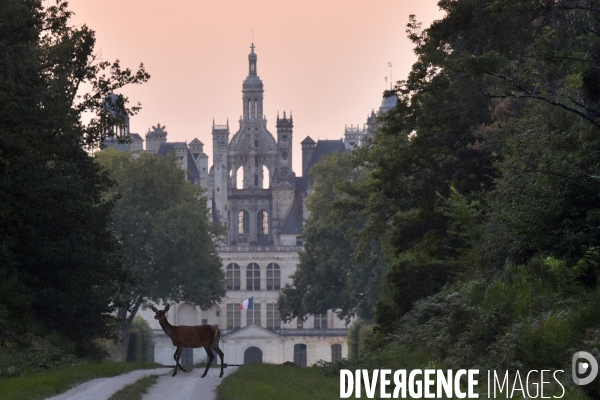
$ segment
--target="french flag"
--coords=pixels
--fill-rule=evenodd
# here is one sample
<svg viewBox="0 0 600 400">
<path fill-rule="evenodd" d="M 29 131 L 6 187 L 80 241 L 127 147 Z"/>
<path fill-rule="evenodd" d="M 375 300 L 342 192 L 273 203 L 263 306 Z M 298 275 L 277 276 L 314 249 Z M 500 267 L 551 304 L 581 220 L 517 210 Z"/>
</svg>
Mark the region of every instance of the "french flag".
<svg viewBox="0 0 600 400">
<path fill-rule="evenodd" d="M 254 307 L 254 301 L 253 297 L 249 297 L 251 298 L 245 299 L 241 304 L 240 303 L 239 310 L 249 309 L 253 309 Z"/>
</svg>

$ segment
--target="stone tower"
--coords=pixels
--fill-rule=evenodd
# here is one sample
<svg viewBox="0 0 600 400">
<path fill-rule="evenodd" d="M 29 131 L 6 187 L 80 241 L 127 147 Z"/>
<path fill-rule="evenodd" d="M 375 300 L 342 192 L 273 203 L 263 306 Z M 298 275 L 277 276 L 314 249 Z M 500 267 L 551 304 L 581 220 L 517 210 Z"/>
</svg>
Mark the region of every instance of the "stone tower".
<svg viewBox="0 0 600 400">
<path fill-rule="evenodd" d="M 215 125 L 213 120 L 212 134 L 213 140 L 213 160 L 212 175 L 214 180 L 213 185 L 213 216 L 220 222 L 227 226 L 228 225 L 227 218 L 228 186 L 228 153 L 229 131 L 229 124 L 223 125 Z"/>
<path fill-rule="evenodd" d="M 278 183 L 282 166 L 287 167 L 291 184 L 293 187 L 293 173 L 291 169 L 291 117 L 281 128 L 281 133 L 289 138 L 281 148 L 266 126 L 267 122 L 263 112 L 263 84 L 257 73 L 257 56 L 252 45 L 248 60 L 248 75 L 242 85 L 242 115 L 239 121 L 240 127 L 231 140 L 228 147 L 227 166 L 229 181 L 227 220 L 228 220 L 228 242 L 235 245 L 272 244 L 276 237 L 277 219 L 280 214 L 280 205 L 276 203 L 273 189 Z"/>
</svg>

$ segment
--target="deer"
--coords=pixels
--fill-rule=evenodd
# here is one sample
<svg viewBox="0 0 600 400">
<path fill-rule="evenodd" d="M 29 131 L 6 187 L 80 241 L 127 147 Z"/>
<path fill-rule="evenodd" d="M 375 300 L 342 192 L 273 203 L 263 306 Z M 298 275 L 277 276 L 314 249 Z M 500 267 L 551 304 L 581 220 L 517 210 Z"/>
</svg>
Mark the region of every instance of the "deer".
<svg viewBox="0 0 600 400">
<path fill-rule="evenodd" d="M 158 321 L 164 331 L 171 339 L 174 346 L 176 346 L 174 357 L 176 364 L 172 376 L 176 376 L 179 367 L 183 372 L 187 372 L 179 362 L 184 348 L 198 348 L 203 347 L 207 353 L 209 359 L 205 370 L 201 378 L 205 377 L 214 358 L 214 356 L 211 350 L 214 349 L 220 357 L 221 361 L 221 369 L 219 377 L 223 376 L 224 360 L 224 353 L 219 349 L 218 343 L 222 332 L 216 327 L 212 325 L 187 326 L 183 325 L 179 326 L 173 326 L 168 321 L 166 315 L 171 305 L 167 305 L 163 310 L 159 310 L 152 306 L 150 308 L 155 314 L 154 318 Z"/>
</svg>

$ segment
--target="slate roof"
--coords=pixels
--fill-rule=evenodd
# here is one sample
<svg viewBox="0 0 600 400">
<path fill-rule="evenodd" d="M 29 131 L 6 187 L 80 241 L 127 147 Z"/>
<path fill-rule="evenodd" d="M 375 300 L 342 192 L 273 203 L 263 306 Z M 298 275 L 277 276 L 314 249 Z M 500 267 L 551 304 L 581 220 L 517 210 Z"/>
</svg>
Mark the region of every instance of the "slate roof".
<svg viewBox="0 0 600 400">
<path fill-rule="evenodd" d="M 345 147 L 344 143 L 342 139 L 336 140 L 318 140 L 307 167 L 308 172 L 312 166 L 320 161 L 323 156 L 330 155 L 337 151 L 340 152 L 345 152 Z"/>
<path fill-rule="evenodd" d="M 194 161 L 193 156 L 188 148 L 186 143 L 182 142 L 165 142 L 161 144 L 157 154 L 165 157 L 171 152 L 175 152 L 175 146 L 185 146 L 187 153 L 187 177 L 190 182 L 194 183 L 200 179 L 200 174 Z"/>
<path fill-rule="evenodd" d="M 303 218 L 303 193 L 305 193 L 308 188 L 308 177 L 303 176 L 296 178 L 296 189 L 293 203 L 291 208 L 281 230 L 281 234 L 302 234 Z M 308 165 L 308 169 L 320 161 L 323 156 L 330 155 L 337 151 L 341 152 L 345 152 L 345 146 L 343 140 L 319 140 L 316 145 Z"/>
<path fill-rule="evenodd" d="M 281 234 L 302 234 L 303 218 L 303 204 L 301 192 L 297 187 L 294 198 L 294 201 L 286 219 L 283 226 L 281 230 Z"/>
<path fill-rule="evenodd" d="M 144 141 L 142 137 L 139 134 L 135 133 L 130 133 L 130 137 L 132 141 Z"/>
</svg>

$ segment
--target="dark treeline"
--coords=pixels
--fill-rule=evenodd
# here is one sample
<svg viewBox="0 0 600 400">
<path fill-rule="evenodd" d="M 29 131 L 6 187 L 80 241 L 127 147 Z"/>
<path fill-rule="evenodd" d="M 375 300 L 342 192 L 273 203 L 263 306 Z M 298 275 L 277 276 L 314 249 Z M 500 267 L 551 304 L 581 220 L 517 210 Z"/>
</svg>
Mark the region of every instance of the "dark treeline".
<svg viewBox="0 0 600 400">
<path fill-rule="evenodd" d="M 371 142 L 349 155 L 335 155 L 311 171 L 315 192 L 308 205 L 312 213 L 304 232 L 306 250 L 292 286 L 285 287 L 281 300 L 282 312 L 289 318 L 336 308 L 342 317 L 358 317 L 375 325 L 370 350 L 365 347 L 358 364 L 373 367 L 423 367 L 428 363 L 455 368 L 535 369 L 558 368 L 570 371 L 572 348 L 591 351 L 600 344 L 600 315 L 598 279 L 600 230 L 600 2 L 589 0 L 443 0 L 438 3 L 446 16 L 425 29 L 412 16 L 406 28 L 418 59 L 406 80 L 398 82 L 391 93 L 400 97 L 396 108 L 383 116 Z M 588 395 L 597 396 L 598 386 L 587 386 Z"/>
<path fill-rule="evenodd" d="M 213 243 L 219 232 L 208 220 L 205 197 L 188 182 L 174 159 L 153 159 L 149 154 L 136 161 L 123 155 L 120 169 L 107 154 L 102 165 L 89 154 L 101 147 L 110 127 L 123 124 L 127 115 L 135 115 L 140 106 L 129 106 L 126 96 L 112 94 L 127 85 L 142 83 L 150 79 L 142 64 L 136 72 L 121 67 L 119 62 L 100 61 L 94 49 L 95 33 L 85 25 L 75 27 L 70 24 L 71 13 L 65 1 L 45 2 L 38 0 L 0 0 L 0 377 L 50 365 L 68 353 L 83 357 L 104 355 L 97 339 L 124 337 L 135 312 L 146 297 L 154 301 L 187 300 L 206 307 L 224 293 L 223 275 Z M 169 201 L 155 202 L 150 209 L 131 204 L 140 199 L 165 198 L 164 190 L 171 190 Z M 142 163 L 154 166 L 155 180 L 134 175 Z M 192 222 L 196 225 L 189 235 L 182 234 Z M 83 113 L 94 116 L 86 123 L 81 122 Z M 126 174 L 141 179 L 145 185 L 127 178 Z M 57 345 L 57 353 L 47 349 Z M 182 282 L 182 275 L 191 277 Z"/>
</svg>

